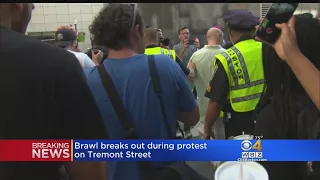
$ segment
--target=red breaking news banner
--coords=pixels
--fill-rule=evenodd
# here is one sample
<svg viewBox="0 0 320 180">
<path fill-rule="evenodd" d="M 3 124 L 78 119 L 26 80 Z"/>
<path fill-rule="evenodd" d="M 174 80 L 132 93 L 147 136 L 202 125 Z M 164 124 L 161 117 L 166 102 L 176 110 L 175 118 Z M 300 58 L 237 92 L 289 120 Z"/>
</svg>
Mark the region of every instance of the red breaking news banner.
<svg viewBox="0 0 320 180">
<path fill-rule="evenodd" d="M 72 161 L 72 140 L 0 140 L 0 161 Z"/>
</svg>

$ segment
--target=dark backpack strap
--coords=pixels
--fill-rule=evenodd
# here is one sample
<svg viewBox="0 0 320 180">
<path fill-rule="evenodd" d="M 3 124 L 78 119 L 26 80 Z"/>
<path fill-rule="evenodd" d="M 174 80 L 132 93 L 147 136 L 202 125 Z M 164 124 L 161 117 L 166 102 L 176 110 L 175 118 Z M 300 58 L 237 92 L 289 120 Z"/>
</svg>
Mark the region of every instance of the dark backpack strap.
<svg viewBox="0 0 320 180">
<path fill-rule="evenodd" d="M 176 137 L 172 136 L 172 129 L 167 119 L 167 115 L 165 109 L 164 103 L 162 97 L 162 90 L 159 77 L 157 72 L 156 63 L 155 65 L 154 55 L 148 55 L 148 59 L 149 71 L 151 77 L 152 85 L 153 83 L 153 88 L 155 93 L 159 99 L 161 109 L 163 117 L 164 122 L 166 127 L 168 136 L 170 139 L 174 139 Z M 183 132 L 180 127 L 178 123 L 179 122 L 176 122 L 176 126 L 178 127 L 182 134 L 184 136 Z"/>
<path fill-rule="evenodd" d="M 115 111 L 121 124 L 125 131 L 125 139 L 139 139 L 132 123 L 128 118 L 128 114 L 124 107 L 120 97 L 117 91 L 112 79 L 106 70 L 103 64 L 102 63 L 99 67 L 98 65 L 98 71 L 103 85 L 106 92 Z M 143 161 L 139 161 L 139 166 L 142 171 L 142 175 L 144 180 L 148 180 L 152 179 L 152 175 L 154 175 L 155 169 L 150 162 Z"/>
<path fill-rule="evenodd" d="M 112 79 L 104 67 L 103 63 L 102 65 L 98 66 L 98 69 L 102 83 L 108 96 L 113 107 L 118 117 L 121 124 L 125 131 L 125 139 L 138 139 L 135 129 L 133 126 L 132 122 L 128 120 L 128 116 L 127 112 L 124 107 L 120 97 L 117 91 Z"/>
</svg>

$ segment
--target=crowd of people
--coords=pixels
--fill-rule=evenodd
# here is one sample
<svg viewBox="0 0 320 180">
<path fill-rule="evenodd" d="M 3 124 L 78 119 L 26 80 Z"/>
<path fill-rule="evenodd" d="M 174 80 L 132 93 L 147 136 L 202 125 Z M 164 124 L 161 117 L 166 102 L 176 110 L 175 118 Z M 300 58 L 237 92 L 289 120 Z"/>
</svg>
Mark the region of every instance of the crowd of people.
<svg viewBox="0 0 320 180">
<path fill-rule="evenodd" d="M 0 131 L 0 139 L 154 139 L 193 138 L 189 130 L 193 128 L 200 132 L 203 139 L 228 139 L 244 134 L 258 136 L 264 139 L 320 139 L 320 133 L 320 62 L 317 51 L 320 40 L 320 21 L 307 13 L 293 16 L 288 23 L 275 25 L 281 30 L 281 35 L 274 45 L 268 45 L 254 35 L 260 19 L 245 10 L 235 10 L 226 12 L 223 18 L 227 25 L 228 35 L 224 34 L 218 25 L 208 28 L 206 36 L 207 44 L 202 47 L 198 38 L 191 40 L 189 28 L 183 27 L 178 30 L 179 43 L 171 47 L 169 39 L 164 37 L 159 27 L 146 27 L 138 10 L 137 4 L 111 4 L 103 8 L 94 19 L 89 29 L 92 36 L 92 48 L 86 52 L 81 52 L 76 44 L 77 35 L 70 26 L 59 27 L 55 35 L 56 41 L 54 46 L 25 35 L 34 7 L 33 3 L 0 3 L 0 102 L 1 106 Z M 0 162 L 0 180 L 37 179 L 57 180 L 61 178 L 73 180 L 142 180 L 164 180 L 195 180 L 204 178 L 182 163 L 177 165 L 185 169 L 182 173 L 171 166 L 169 162 L 145 162 L 73 162 L 69 163 L 55 162 Z M 320 179 L 320 162 L 312 162 L 312 173 L 307 166 L 309 162 L 262 162 L 261 164 L 268 172 L 270 180 L 311 180 Z M 123 122 L 130 122 L 130 132 Z"/>
</svg>

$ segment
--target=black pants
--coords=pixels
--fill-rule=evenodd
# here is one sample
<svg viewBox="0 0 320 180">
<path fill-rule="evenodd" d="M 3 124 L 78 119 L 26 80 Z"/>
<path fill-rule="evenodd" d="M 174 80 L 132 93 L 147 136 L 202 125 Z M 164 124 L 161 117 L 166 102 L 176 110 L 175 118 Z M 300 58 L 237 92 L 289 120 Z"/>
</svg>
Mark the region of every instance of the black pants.
<svg viewBox="0 0 320 180">
<path fill-rule="evenodd" d="M 235 136 L 242 135 L 243 131 L 245 134 L 249 134 L 251 135 L 253 134 L 254 126 L 254 120 L 252 117 L 253 113 L 251 112 L 248 112 L 244 113 L 231 113 L 231 119 L 229 119 L 226 121 L 225 122 L 225 136 L 227 140 L 230 136 Z"/>
</svg>

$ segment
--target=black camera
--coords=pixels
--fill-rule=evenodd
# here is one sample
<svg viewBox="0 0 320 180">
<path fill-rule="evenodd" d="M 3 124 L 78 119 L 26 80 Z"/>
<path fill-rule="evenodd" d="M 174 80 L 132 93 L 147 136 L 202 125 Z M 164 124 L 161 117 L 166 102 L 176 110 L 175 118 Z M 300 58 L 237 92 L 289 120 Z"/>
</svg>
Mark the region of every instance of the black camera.
<svg viewBox="0 0 320 180">
<path fill-rule="evenodd" d="M 160 42 L 165 46 L 169 46 L 170 42 L 169 38 L 160 38 Z"/>
</svg>

